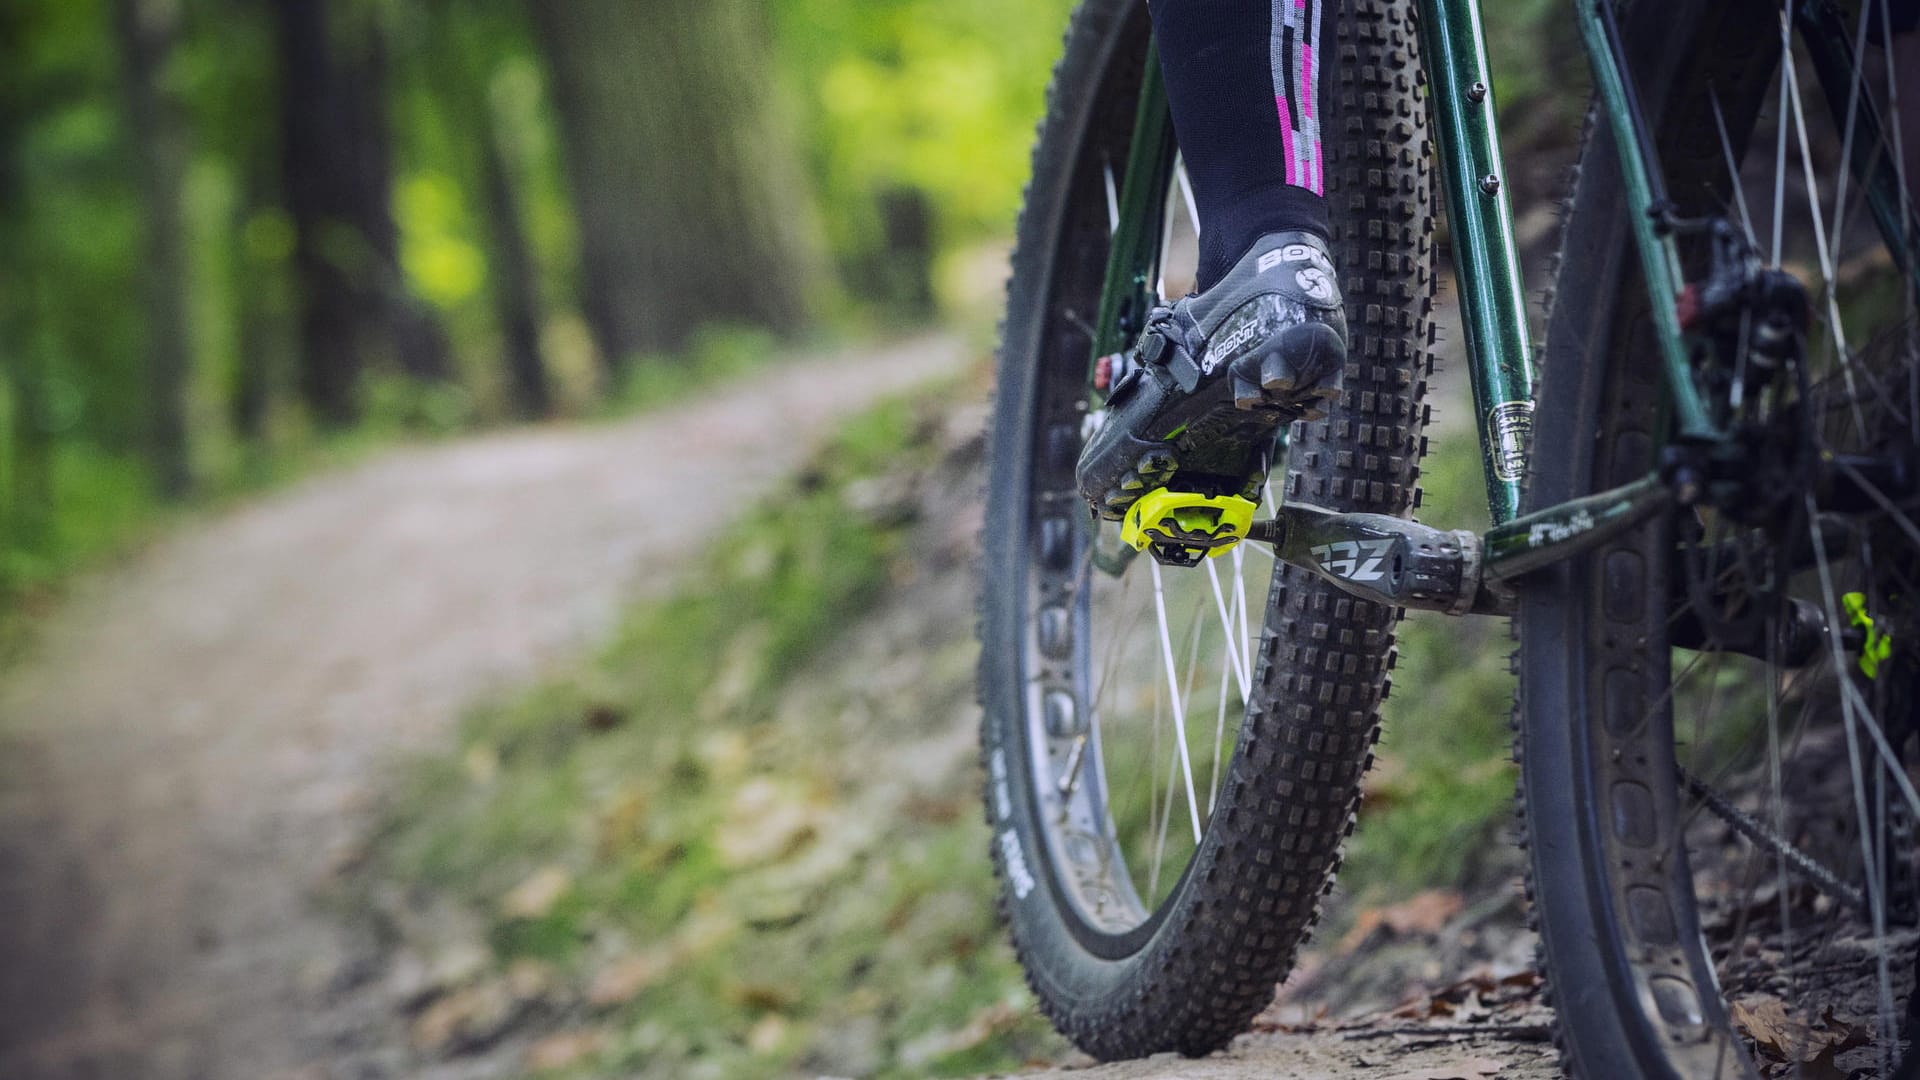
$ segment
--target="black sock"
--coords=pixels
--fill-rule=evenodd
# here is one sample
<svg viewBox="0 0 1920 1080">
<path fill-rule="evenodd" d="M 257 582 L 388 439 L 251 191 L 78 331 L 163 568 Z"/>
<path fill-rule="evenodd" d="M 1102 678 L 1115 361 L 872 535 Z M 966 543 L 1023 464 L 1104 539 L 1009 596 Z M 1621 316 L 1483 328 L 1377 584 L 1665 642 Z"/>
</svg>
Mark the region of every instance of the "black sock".
<svg viewBox="0 0 1920 1080">
<path fill-rule="evenodd" d="M 1297 229 L 1329 237 L 1319 132 L 1321 66 L 1326 60 L 1319 42 L 1321 0 L 1151 0 L 1149 5 L 1174 122 L 1201 223 L 1197 290 L 1209 289 L 1264 233 Z"/>
</svg>

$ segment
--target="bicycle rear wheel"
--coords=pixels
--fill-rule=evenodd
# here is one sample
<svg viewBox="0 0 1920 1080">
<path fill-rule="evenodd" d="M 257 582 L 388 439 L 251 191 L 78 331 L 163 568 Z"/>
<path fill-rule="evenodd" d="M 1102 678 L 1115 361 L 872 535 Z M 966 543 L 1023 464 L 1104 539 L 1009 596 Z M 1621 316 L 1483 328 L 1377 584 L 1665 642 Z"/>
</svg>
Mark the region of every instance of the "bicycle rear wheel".
<svg viewBox="0 0 1920 1080">
<path fill-rule="evenodd" d="M 1913 1040 L 1907 1011 L 1915 960 L 1911 776 L 1920 539 L 1912 493 L 1882 492 L 1844 508 L 1810 482 L 1819 465 L 1771 451 L 1793 444 L 1828 454 L 1912 460 L 1920 439 L 1920 379 L 1911 282 L 1897 265 L 1846 167 L 1866 100 L 1896 118 L 1885 60 L 1869 62 L 1855 86 L 1821 87 L 1800 47 L 1783 52 L 1780 6 L 1687 0 L 1634 4 L 1622 15 L 1625 41 L 1673 198 L 1684 215 L 1728 214 L 1769 264 L 1785 267 L 1807 286 L 1812 311 L 1803 354 L 1750 394 L 1719 390 L 1730 421 L 1797 436 L 1754 443 L 1748 462 L 1755 497 L 1778 505 L 1732 513 L 1684 509 L 1527 582 L 1520 610 L 1519 742 L 1531 896 L 1567 1071 L 1588 1078 L 1886 1074 Z M 1655 468 L 1668 433 L 1663 384 L 1612 137 L 1592 124 L 1570 209 L 1549 327 L 1526 509 L 1535 509 L 1628 482 Z M 1849 594 L 1895 645 L 1868 678 L 1852 636 Z M 1690 240 L 1681 246 L 1690 281 L 1703 272 L 1707 251 Z M 1736 360 L 1762 363 L 1748 340 Z"/>
<path fill-rule="evenodd" d="M 1174 1050 L 1198 1055 L 1224 1044 L 1269 1000 L 1312 924 L 1351 823 L 1386 691 L 1397 610 L 1356 599 L 1249 546 L 1193 569 L 1169 569 L 1120 549 L 1114 526 L 1093 521 L 1074 489 L 1073 471 L 1093 409 L 1091 323 L 1096 320 L 1151 29 L 1141 0 L 1087 0 L 1074 16 L 1043 121 L 1013 263 L 992 425 L 982 596 L 980 684 L 987 813 L 1011 936 L 1043 1010 L 1079 1047 L 1106 1060 Z M 1414 503 L 1431 323 L 1433 238 L 1426 117 L 1408 0 L 1334 0 L 1321 24 L 1340 62 L 1328 65 L 1326 176 L 1352 341 L 1344 397 L 1325 420 L 1295 426 L 1284 474 L 1275 469 L 1268 492 L 1344 510 L 1407 514 Z M 1163 298 L 1183 292 L 1194 261 L 1194 226 L 1180 176 L 1173 176 L 1156 270 Z"/>
</svg>

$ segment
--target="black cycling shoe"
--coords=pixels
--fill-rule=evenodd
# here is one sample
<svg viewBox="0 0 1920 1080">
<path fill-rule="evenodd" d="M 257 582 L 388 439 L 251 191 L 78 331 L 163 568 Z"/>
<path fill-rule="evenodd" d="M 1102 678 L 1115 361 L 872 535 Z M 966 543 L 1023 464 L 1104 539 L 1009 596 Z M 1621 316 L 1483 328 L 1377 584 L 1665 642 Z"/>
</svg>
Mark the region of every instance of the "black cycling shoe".
<svg viewBox="0 0 1920 1080">
<path fill-rule="evenodd" d="M 1325 242 L 1310 233 L 1286 232 L 1263 236 L 1212 289 L 1154 309 L 1112 386 L 1103 422 L 1090 438 L 1075 469 L 1079 491 L 1099 515 L 1117 521 L 1140 496 L 1178 480 L 1178 488 L 1210 495 L 1237 495 L 1257 502 L 1277 429 L 1295 419 L 1324 417 L 1325 402 L 1338 396 L 1345 365 L 1347 333 L 1342 302 Z"/>
</svg>

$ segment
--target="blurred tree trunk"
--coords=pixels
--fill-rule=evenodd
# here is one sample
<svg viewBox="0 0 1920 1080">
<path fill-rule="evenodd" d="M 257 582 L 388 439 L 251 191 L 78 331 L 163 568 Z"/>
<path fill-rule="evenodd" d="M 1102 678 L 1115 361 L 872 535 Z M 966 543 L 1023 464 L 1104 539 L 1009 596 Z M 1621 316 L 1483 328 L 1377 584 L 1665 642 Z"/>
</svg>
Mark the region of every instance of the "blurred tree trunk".
<svg viewBox="0 0 1920 1080">
<path fill-rule="evenodd" d="M 247 168 L 243 194 L 235 209 L 232 233 L 233 293 L 237 310 L 237 355 L 230 400 L 230 417 L 236 435 L 249 449 L 264 443 L 282 365 L 282 341 L 276 331 L 284 311 L 284 288 L 276 258 L 258 249 L 263 243 L 258 234 L 276 205 L 270 166 Z"/>
<path fill-rule="evenodd" d="M 358 418 L 357 384 L 368 359 L 392 357 L 403 371 L 420 378 L 447 378 L 452 369 L 446 338 L 434 317 L 406 287 L 398 257 L 398 231 L 391 210 L 392 167 L 386 123 L 384 45 L 370 12 L 351 22 L 350 47 L 340 48 L 327 0 L 275 0 L 281 80 L 282 169 L 286 201 L 296 232 L 294 267 L 300 301 L 300 386 L 303 397 L 322 424 L 342 427 Z"/>
<path fill-rule="evenodd" d="M 701 323 L 737 322 L 789 333 L 804 324 L 823 268 L 811 206 L 789 130 L 779 123 L 764 7 L 755 0 L 530 0 L 529 7 L 545 52 L 580 236 L 582 309 L 605 361 L 615 373 L 633 354 L 677 350 Z"/>
<path fill-rule="evenodd" d="M 488 263 L 489 290 L 494 316 L 501 334 L 510 405 L 515 415 L 525 419 L 543 418 L 553 413 L 552 387 L 542 354 L 539 270 L 527 236 L 512 132 L 494 88 L 500 53 L 495 36 L 500 31 L 464 17 L 469 13 L 456 10 L 458 0 L 430 4 L 437 47 L 429 58 L 438 96 L 470 120 L 466 127 L 474 134 L 471 164 L 477 169 Z M 525 33 L 515 19 L 512 34 Z"/>
<path fill-rule="evenodd" d="M 28 19 L 19 6 L 0 4 L 0 93 L 0 234 L 14 238 L 14 242 L 0 247 L 0 381 L 4 382 L 7 409 L 1 423 L 0 470 L 0 554 L 36 543 L 47 506 L 50 478 L 41 407 L 41 380 L 32 331 L 32 283 L 45 275 L 36 273 L 22 171 L 21 136 L 33 111 L 33 93 L 20 77 L 16 52 L 6 47 L 21 42 Z M 0 594 L 9 585 L 4 564 L 0 566 Z"/>
<path fill-rule="evenodd" d="M 34 339 L 32 299 L 10 288 L 0 309 L 0 376 L 6 379 L 10 403 L 5 457 L 10 467 L 0 479 L 0 551 L 10 548 L 32 550 L 42 542 L 52 502 L 51 442 L 45 421 L 42 343 Z M 0 272 L 0 285 L 20 285 L 21 275 Z M 4 568 L 0 568 L 0 592 L 6 585 Z"/>
<path fill-rule="evenodd" d="M 478 96 L 482 130 L 484 183 L 491 256 L 490 273 L 494 305 L 503 336 L 515 412 L 523 418 L 541 418 L 552 412 L 552 394 L 540 347 L 540 309 L 535 265 L 524 230 L 501 120 L 484 92 Z"/>
<path fill-rule="evenodd" d="M 357 386 L 363 363 L 356 340 L 361 315 L 352 270 L 366 264 L 365 245 L 348 226 L 351 190 L 339 162 L 352 152 L 341 108 L 340 76 L 332 57 L 325 0 L 280 0 L 274 5 L 281 74 L 282 167 L 286 202 L 295 230 L 294 268 L 301 305 L 299 320 L 299 386 L 303 399 L 318 421 L 325 426 L 344 426 L 358 419 Z"/>
<path fill-rule="evenodd" d="M 190 372 L 188 268 L 182 198 L 187 147 L 178 107 L 167 88 L 167 69 L 180 31 L 177 0 L 114 0 L 114 27 L 119 51 L 129 124 L 146 222 L 145 262 L 142 271 L 146 294 L 148 370 L 149 446 L 159 488 L 167 498 L 187 495 L 192 485 L 188 442 L 187 401 Z"/>
<path fill-rule="evenodd" d="M 378 333 L 385 336 L 402 371 L 424 380 L 445 380 L 453 375 L 450 348 L 441 326 L 426 305 L 407 288 L 399 257 L 399 230 L 392 211 L 393 168 L 387 106 L 388 61 L 385 37 L 376 8 L 362 7 L 348 19 L 344 41 L 340 105 L 351 152 L 351 218 L 372 249 L 373 260 L 365 286 Z"/>
</svg>

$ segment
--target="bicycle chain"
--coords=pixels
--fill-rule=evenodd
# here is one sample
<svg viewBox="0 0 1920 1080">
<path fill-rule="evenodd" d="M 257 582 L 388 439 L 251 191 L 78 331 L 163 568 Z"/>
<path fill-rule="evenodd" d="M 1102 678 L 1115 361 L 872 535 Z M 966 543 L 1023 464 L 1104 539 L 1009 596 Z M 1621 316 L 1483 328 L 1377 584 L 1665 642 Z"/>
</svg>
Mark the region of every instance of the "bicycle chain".
<svg viewBox="0 0 1920 1080">
<path fill-rule="evenodd" d="M 1771 852 L 1794 871 L 1832 898 L 1862 912 L 1870 910 L 1863 891 L 1843 881 L 1838 874 L 1785 839 L 1757 819 L 1731 804 L 1725 797 L 1685 769 L 1676 766 L 1685 787 L 1711 811 L 1747 840 Z"/>
</svg>

